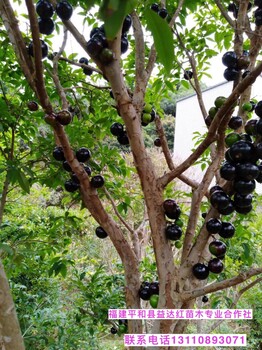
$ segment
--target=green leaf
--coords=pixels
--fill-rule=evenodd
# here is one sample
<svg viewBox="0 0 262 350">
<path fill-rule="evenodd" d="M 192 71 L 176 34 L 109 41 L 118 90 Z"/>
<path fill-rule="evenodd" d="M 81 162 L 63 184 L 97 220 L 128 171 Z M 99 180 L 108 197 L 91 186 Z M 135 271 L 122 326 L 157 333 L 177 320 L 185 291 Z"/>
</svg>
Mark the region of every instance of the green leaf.
<svg viewBox="0 0 262 350">
<path fill-rule="evenodd" d="M 30 193 L 30 186 L 28 181 L 24 173 L 20 170 L 18 170 L 17 175 L 17 179 L 20 186 L 26 193 Z"/>
<path fill-rule="evenodd" d="M 174 57 L 174 45 L 173 36 L 171 30 L 166 21 L 153 11 L 149 8 L 145 10 L 145 17 L 147 22 L 148 28 L 152 34 L 154 39 L 154 42 L 159 60 L 163 65 L 167 73 L 169 73 L 173 67 Z"/>
<path fill-rule="evenodd" d="M 134 8 L 136 4 L 136 0 L 104 0 L 100 8 L 99 13 L 100 17 L 104 22 L 106 35 L 109 40 L 113 40 L 120 29 L 122 23 L 126 15 L 130 13 Z"/>
</svg>

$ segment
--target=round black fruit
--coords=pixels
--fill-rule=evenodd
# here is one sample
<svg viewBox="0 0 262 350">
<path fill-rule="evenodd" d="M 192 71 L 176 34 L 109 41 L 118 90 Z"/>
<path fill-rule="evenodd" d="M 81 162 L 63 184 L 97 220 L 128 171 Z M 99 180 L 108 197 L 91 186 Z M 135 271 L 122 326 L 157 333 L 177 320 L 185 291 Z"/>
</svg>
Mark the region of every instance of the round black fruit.
<svg viewBox="0 0 262 350">
<path fill-rule="evenodd" d="M 246 162 L 248 163 L 241 163 L 236 165 L 236 173 L 238 178 L 243 180 L 248 181 L 253 180 L 257 178 L 259 174 L 259 169 L 255 164 Z"/>
<path fill-rule="evenodd" d="M 228 215 L 233 213 L 235 209 L 234 204 L 232 200 L 231 199 L 227 207 L 225 208 L 219 208 L 217 209 L 220 214 L 223 215 Z"/>
<path fill-rule="evenodd" d="M 249 207 L 252 203 L 253 196 L 250 194 L 244 195 L 238 194 L 240 193 L 235 193 L 234 198 L 234 203 L 236 207 L 241 208 Z"/>
<path fill-rule="evenodd" d="M 64 155 L 63 148 L 59 146 L 56 146 L 53 151 L 53 153 L 52 153 L 55 160 L 60 161 L 65 161 L 65 157 Z"/>
<path fill-rule="evenodd" d="M 181 211 L 179 207 L 175 201 L 176 200 L 170 199 L 168 199 L 163 202 L 163 206 L 165 214 L 168 218 L 176 220 L 177 219 L 178 219 L 181 213 Z"/>
<path fill-rule="evenodd" d="M 255 111 L 256 115 L 260 117 L 261 119 L 262 117 L 262 101 L 260 101 L 256 104 L 255 109 Z"/>
<path fill-rule="evenodd" d="M 63 111 L 59 111 L 56 115 L 56 120 L 62 125 L 66 125 L 70 124 L 71 120 L 72 122 L 72 117 L 71 113 L 67 110 L 61 110 Z"/>
<path fill-rule="evenodd" d="M 156 138 L 154 141 L 154 145 L 157 147 L 161 147 L 161 142 L 160 138 Z"/>
<path fill-rule="evenodd" d="M 253 207 L 252 208 L 252 204 L 248 205 L 250 206 L 243 207 L 235 206 L 235 209 L 237 213 L 245 215 L 252 211 Z"/>
<path fill-rule="evenodd" d="M 145 286 L 145 287 L 139 289 L 139 297 L 143 300 L 149 300 L 151 295 L 152 295 L 150 291 L 150 287 L 149 286 Z"/>
<path fill-rule="evenodd" d="M 223 238 L 230 238 L 234 236 L 235 232 L 235 228 L 233 224 L 226 222 L 222 222 L 222 226 L 219 232 L 219 235 Z"/>
<path fill-rule="evenodd" d="M 36 13 L 43 19 L 47 19 L 52 17 L 54 12 L 54 10 L 53 6 L 49 1 L 45 0 L 39 0 L 36 4 Z"/>
<path fill-rule="evenodd" d="M 207 265 L 200 263 L 198 263 L 194 265 L 192 269 L 193 274 L 197 279 L 202 280 L 207 279 L 207 278 L 209 274 L 209 270 Z"/>
<path fill-rule="evenodd" d="M 110 330 L 111 334 L 117 334 L 117 329 L 114 327 L 113 326 Z"/>
<path fill-rule="evenodd" d="M 259 122 L 255 119 L 251 119 L 247 121 L 244 128 L 245 128 L 245 132 L 249 135 L 254 136 L 252 135 L 256 135 L 257 131 L 257 122 Z"/>
<path fill-rule="evenodd" d="M 91 152 L 86 147 L 82 147 L 76 151 L 76 157 L 79 162 L 83 162 L 83 163 L 87 161 L 91 158 Z"/>
<path fill-rule="evenodd" d="M 209 300 L 207 296 L 203 296 L 202 298 L 202 302 L 205 303 L 209 302 L 207 301 Z"/>
<path fill-rule="evenodd" d="M 153 282 L 151 282 L 149 286 L 150 292 L 152 294 L 157 294 L 158 296 L 159 292 L 159 282 L 155 281 Z"/>
<path fill-rule="evenodd" d="M 213 218 L 209 219 L 206 223 L 206 228 L 209 233 L 214 234 L 219 232 L 222 226 L 222 222 L 218 219 L 216 218 Z"/>
<path fill-rule="evenodd" d="M 66 191 L 70 192 L 74 192 L 78 190 L 79 188 L 79 183 L 75 182 L 72 180 L 67 180 L 64 184 L 64 186 L 66 190 Z"/>
<path fill-rule="evenodd" d="M 50 18 L 46 19 L 40 18 L 38 20 L 39 31 L 41 34 L 48 35 L 52 34 L 55 28 L 55 26 L 54 21 Z"/>
<path fill-rule="evenodd" d="M 73 12 L 73 8 L 69 2 L 65 0 L 61 0 L 56 6 L 56 12 L 58 16 L 59 17 L 63 20 L 69 20 L 71 17 Z"/>
<path fill-rule="evenodd" d="M 79 60 L 79 63 L 82 64 L 88 65 L 89 64 L 89 60 L 85 57 L 81 57 Z"/>
<path fill-rule="evenodd" d="M 68 162 L 65 160 L 62 165 L 65 171 L 66 170 L 67 172 L 71 172 L 72 170 Z"/>
<path fill-rule="evenodd" d="M 220 170 L 220 174 L 222 178 L 228 180 L 228 181 L 232 181 L 235 178 L 236 174 L 236 167 L 232 164 L 228 162 L 226 162 L 221 166 Z"/>
<path fill-rule="evenodd" d="M 93 69 L 92 69 L 88 67 L 83 67 L 83 73 L 88 76 L 91 76 L 93 73 Z"/>
<path fill-rule="evenodd" d="M 99 238 L 103 239 L 107 237 L 108 235 L 104 229 L 100 226 L 98 226 L 95 230 L 95 232 L 98 238 Z"/>
<path fill-rule="evenodd" d="M 40 40 L 41 44 L 41 48 L 42 58 L 43 58 L 47 57 L 48 53 L 48 48 L 46 44 L 43 40 Z M 28 48 L 28 52 L 30 56 L 34 57 L 34 47 L 33 42 L 32 40 L 29 44 Z"/>
<path fill-rule="evenodd" d="M 88 53 L 92 56 L 98 56 L 103 49 L 104 47 L 102 41 L 94 37 L 93 37 L 87 42 L 86 47 L 86 49 Z"/>
<path fill-rule="evenodd" d="M 193 75 L 193 72 L 192 71 L 186 70 L 184 73 L 184 78 L 185 80 L 189 80 L 192 79 Z"/>
<path fill-rule="evenodd" d="M 222 62 L 225 66 L 229 68 L 233 68 L 237 66 L 237 56 L 235 52 L 233 51 L 229 51 L 225 53 L 222 57 Z"/>
<path fill-rule="evenodd" d="M 255 150 L 255 146 L 250 142 L 241 140 L 236 142 L 230 147 L 230 156 L 233 161 L 237 163 L 238 162 L 245 163 L 243 162 L 248 162 L 251 160 L 253 160 L 256 153 Z"/>
<path fill-rule="evenodd" d="M 124 20 L 122 28 L 122 32 L 125 33 L 129 31 L 131 27 L 132 23 L 132 19 L 130 15 L 127 15 Z"/>
<path fill-rule="evenodd" d="M 164 19 L 168 16 L 168 13 L 166 8 L 160 8 L 158 12 L 158 15 Z"/>
<path fill-rule="evenodd" d="M 122 36 L 121 39 L 121 54 L 123 54 L 127 52 L 129 45 L 127 37 Z"/>
<path fill-rule="evenodd" d="M 150 8 L 152 9 L 150 10 L 154 10 L 153 11 L 158 13 L 159 9 L 159 4 L 155 3 L 153 3 Z"/>
<path fill-rule="evenodd" d="M 228 81 L 235 81 L 239 76 L 239 70 L 238 70 L 234 68 L 227 68 L 224 72 L 224 78 Z"/>
<path fill-rule="evenodd" d="M 88 175 L 89 176 L 90 176 L 92 171 L 90 167 L 84 164 L 83 166 L 85 171 Z"/>
<path fill-rule="evenodd" d="M 228 127 L 234 130 L 236 130 L 240 128 L 243 124 L 243 121 L 241 117 L 239 116 L 233 116 L 228 123 Z"/>
<path fill-rule="evenodd" d="M 94 176 L 93 176 L 90 182 L 92 187 L 97 188 L 101 188 L 104 184 L 105 180 L 104 182 L 104 177 L 101 175 L 96 175 Z"/>
<path fill-rule="evenodd" d="M 226 208 L 229 204 L 230 203 L 230 199 L 225 192 L 217 191 L 213 193 L 212 194 L 210 197 L 210 201 L 213 207 L 217 209 L 222 209 Z"/>
<path fill-rule="evenodd" d="M 222 187 L 218 185 L 215 185 L 211 187 L 209 191 L 209 195 L 211 196 L 215 191 L 219 191 L 224 192 L 223 188 Z"/>
<path fill-rule="evenodd" d="M 238 181 L 234 181 L 234 190 L 238 193 L 244 196 L 245 196 L 251 193 L 255 190 L 255 181 L 253 180 L 248 181 L 242 180 L 236 180 Z"/>
<path fill-rule="evenodd" d="M 180 239 L 182 235 L 182 231 L 180 227 L 178 225 L 174 224 L 171 224 L 167 226 L 165 231 L 166 235 L 166 238 L 170 240 L 178 240 Z"/>
<path fill-rule="evenodd" d="M 38 108 L 38 103 L 34 101 L 29 101 L 27 104 L 28 109 L 31 111 L 37 111 L 39 107 Z"/>
<path fill-rule="evenodd" d="M 126 132 L 125 130 L 122 134 L 117 136 L 117 141 L 118 139 L 119 144 L 124 145 L 129 145 L 129 140 Z"/>
<path fill-rule="evenodd" d="M 220 255 L 225 255 L 226 251 L 227 248 L 225 243 L 221 241 L 217 240 L 213 241 L 209 244 L 209 250 L 211 254 L 216 256 L 217 257 L 222 256 Z"/>
<path fill-rule="evenodd" d="M 215 273 L 217 274 L 222 272 L 224 267 L 224 266 L 221 260 L 217 258 L 216 258 L 209 260 L 208 267 L 210 272 Z"/>
<path fill-rule="evenodd" d="M 111 125 L 110 130 L 111 134 L 115 136 L 119 136 L 123 135 L 124 131 L 124 127 L 123 124 L 116 122 Z"/>
</svg>

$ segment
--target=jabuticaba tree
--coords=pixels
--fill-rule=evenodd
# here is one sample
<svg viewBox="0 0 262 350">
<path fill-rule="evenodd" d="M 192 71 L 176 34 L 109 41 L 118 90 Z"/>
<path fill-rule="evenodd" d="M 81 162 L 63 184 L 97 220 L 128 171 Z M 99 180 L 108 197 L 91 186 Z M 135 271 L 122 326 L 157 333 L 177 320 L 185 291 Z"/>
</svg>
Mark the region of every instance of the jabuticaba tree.
<svg viewBox="0 0 262 350">
<path fill-rule="evenodd" d="M 261 2 L 237 1 L 193 1 L 189 0 L 152 2 L 148 1 L 83 1 L 25 0 L 23 10 L 28 14 L 28 31 L 24 33 L 9 0 L 2 0 L 0 4 L 2 27 L 6 32 L 15 52 L 17 61 L 23 74 L 26 88 L 32 89 L 32 100 L 28 107 L 34 109 L 38 103 L 43 112 L 43 119 L 54 133 L 54 157 L 70 175 L 64 186 L 67 191 L 80 193 L 82 204 L 99 224 L 95 234 L 102 239 L 110 239 L 121 259 L 125 273 L 126 308 L 140 308 L 142 299 L 149 300 L 152 295 L 159 294 L 158 298 L 151 298 L 151 305 L 161 308 L 192 308 L 199 297 L 206 301 L 208 294 L 240 284 L 252 278 L 252 286 L 256 283 L 254 277 L 262 273 L 262 268 L 256 265 L 229 278 L 209 283 L 209 277 L 222 273 L 227 261 L 226 243 L 236 234 L 234 224 L 230 221 L 238 215 L 246 215 L 252 211 L 252 196 L 256 182 L 262 182 L 261 149 L 261 102 L 252 100 L 252 85 L 262 71 L 262 65 L 258 59 L 262 44 L 261 37 L 262 13 Z M 157 288 L 144 281 L 138 269 L 142 258 L 140 247 L 144 242 L 141 232 L 135 229 L 120 215 L 114 202 L 118 200 L 108 189 L 109 170 L 95 169 L 89 166 L 96 153 L 90 146 L 97 118 L 101 118 L 99 94 L 108 98 L 107 113 L 116 116 L 114 121 L 109 115 L 99 127 L 118 142 L 121 149 L 127 149 L 132 154 L 134 166 L 140 183 L 150 229 L 150 238 L 145 242 L 152 243 L 158 279 Z M 171 156 L 161 122 L 163 115 L 160 106 L 161 99 L 174 90 L 181 84 L 194 88 L 208 131 L 190 156 L 179 165 Z M 224 78 L 232 82 L 232 93 L 228 96 L 216 99 L 212 108 L 207 112 L 202 95 L 200 81 L 210 62 L 220 51 L 224 54 L 220 64 L 225 66 Z M 165 158 L 167 170 L 160 174 L 156 170 L 156 163 L 145 147 L 143 130 L 150 123 L 155 125 L 157 136 L 157 146 L 161 148 Z M 177 178 L 192 188 L 191 204 L 188 208 L 180 205 L 179 198 L 166 197 L 166 188 L 176 184 Z M 188 321 L 155 320 L 151 331 L 155 333 L 186 333 Z M 210 158 L 202 179 L 194 181 L 184 174 L 208 149 Z M 77 45 L 83 49 L 87 56 L 76 60 L 74 55 L 67 57 L 65 49 L 69 33 Z M 86 133 L 86 141 L 76 150 L 74 143 L 76 138 L 71 137 L 76 119 L 83 122 L 82 131 Z M 74 11 L 88 23 L 93 23 L 90 32 L 78 30 L 74 24 Z M 143 333 L 142 322 L 138 320 L 128 321 L 128 332 L 133 333 Z M 5 316 L 1 307 L 0 318 L 2 336 L 12 338 L 17 333 L 11 334 L 4 321 Z M 81 100 L 88 90 L 89 112 L 93 121 L 89 123 Z M 58 48 L 52 42 L 58 27 L 64 33 Z M 209 204 L 205 216 L 201 212 L 201 205 L 204 200 Z M 251 127 L 246 127 L 247 121 L 252 115 L 256 118 Z M 109 199 L 113 208 L 113 214 L 104 203 Z M 6 342 L 6 349 L 15 349 L 12 342 Z M 225 144 L 225 137 L 231 127 L 232 134 Z M 180 247 L 179 262 L 173 256 Z M 100 153 L 109 151 L 101 144 Z M 218 183 L 210 189 L 214 177 Z M 78 115 L 73 115 L 74 109 L 78 109 Z"/>
</svg>

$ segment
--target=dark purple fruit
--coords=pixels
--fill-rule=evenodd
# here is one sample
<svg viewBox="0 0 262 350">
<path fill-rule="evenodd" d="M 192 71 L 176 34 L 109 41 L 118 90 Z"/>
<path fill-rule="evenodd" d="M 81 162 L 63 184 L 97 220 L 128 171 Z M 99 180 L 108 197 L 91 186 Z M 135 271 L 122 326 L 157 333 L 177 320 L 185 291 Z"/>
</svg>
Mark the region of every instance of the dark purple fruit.
<svg viewBox="0 0 262 350">
<path fill-rule="evenodd" d="M 236 167 L 232 164 L 228 162 L 226 162 L 221 166 L 220 171 L 220 173 L 221 177 L 229 181 L 231 181 L 235 178 L 236 174 Z"/>
<path fill-rule="evenodd" d="M 235 206 L 239 208 L 244 207 L 242 208 L 249 207 L 252 203 L 253 196 L 250 194 L 246 195 L 242 195 L 238 193 L 235 193 L 234 198 L 234 202 Z"/>
<path fill-rule="evenodd" d="M 76 183 L 80 184 L 80 182 L 76 174 L 75 173 L 71 173 L 71 177 L 72 181 L 74 181 Z"/>
<path fill-rule="evenodd" d="M 107 237 L 108 235 L 106 231 L 100 226 L 99 226 L 95 229 L 95 233 L 97 237 L 103 239 Z"/>
<path fill-rule="evenodd" d="M 73 12 L 73 8 L 69 2 L 65 0 L 61 0 L 61 1 L 57 3 L 56 8 L 56 10 L 55 8 L 57 14 L 60 19 L 65 20 L 69 20 L 71 17 Z"/>
<path fill-rule="evenodd" d="M 129 45 L 127 37 L 122 36 L 121 39 L 121 54 L 123 54 L 127 52 Z"/>
<path fill-rule="evenodd" d="M 209 260 L 208 267 L 210 272 L 215 273 L 217 274 L 222 272 L 224 267 L 224 266 L 221 260 L 217 258 L 216 258 Z"/>
<path fill-rule="evenodd" d="M 33 101 L 29 101 L 27 104 L 28 109 L 31 111 L 37 111 L 39 107 L 37 102 Z"/>
<path fill-rule="evenodd" d="M 230 3 L 227 8 L 229 12 L 234 12 L 236 9 L 236 7 L 235 3 Z"/>
<path fill-rule="evenodd" d="M 99 27 L 96 27 L 92 28 L 92 29 L 90 33 L 90 38 L 91 38 L 98 33 L 102 33 L 101 29 Z"/>
<path fill-rule="evenodd" d="M 230 156 L 235 163 L 240 162 L 242 163 L 250 161 L 254 159 L 255 153 L 255 146 L 250 142 L 241 140 L 236 142 L 230 147 L 229 154 L 230 152 Z"/>
<path fill-rule="evenodd" d="M 259 174 L 259 170 L 257 166 L 255 164 L 246 162 L 248 163 L 241 163 L 236 165 L 236 172 L 237 178 L 247 181 L 253 180 L 257 178 Z"/>
<path fill-rule="evenodd" d="M 174 224 L 171 224 L 167 226 L 165 231 L 166 237 L 167 239 L 172 240 L 178 240 L 180 239 L 182 235 L 182 231 L 180 227 L 178 225 Z"/>
<path fill-rule="evenodd" d="M 152 9 L 150 10 L 154 10 L 153 11 L 158 13 L 159 9 L 159 4 L 155 3 L 153 3 L 150 8 Z"/>
<path fill-rule="evenodd" d="M 230 200 L 229 205 L 225 208 L 221 208 L 217 209 L 220 214 L 223 215 L 229 215 L 233 213 L 235 209 L 234 206 L 234 204 L 232 200 Z"/>
<path fill-rule="evenodd" d="M 122 33 L 125 33 L 129 31 L 131 27 L 132 23 L 132 17 L 129 15 L 127 15 L 124 20 L 122 28 Z"/>
<path fill-rule="evenodd" d="M 149 286 L 145 286 L 145 287 L 139 289 L 139 297 L 143 300 L 149 300 L 151 295 L 152 295 L 150 291 L 150 287 Z"/>
<path fill-rule="evenodd" d="M 71 113 L 67 110 L 61 110 L 63 111 L 59 111 L 56 115 L 56 118 L 58 122 L 62 125 L 66 125 L 70 124 L 71 120 L 72 122 L 72 117 Z"/>
<path fill-rule="evenodd" d="M 181 212 L 181 211 L 175 200 L 171 199 L 168 199 L 163 202 L 163 206 L 165 214 L 168 218 L 176 220 L 180 216 Z"/>
<path fill-rule="evenodd" d="M 250 70 L 245 70 L 242 75 L 242 79 L 246 78 L 249 74 L 250 76 L 251 71 L 250 73 Z"/>
<path fill-rule="evenodd" d="M 165 8 L 160 8 L 158 12 L 158 14 L 161 18 L 165 19 L 168 15 L 167 9 Z"/>
<path fill-rule="evenodd" d="M 212 122 L 212 118 L 209 116 L 208 115 L 205 119 L 205 123 L 208 128 L 210 126 Z"/>
<path fill-rule="evenodd" d="M 64 155 L 63 148 L 59 146 L 56 146 L 53 151 L 53 153 L 52 153 L 55 160 L 60 161 L 65 161 L 65 157 Z"/>
<path fill-rule="evenodd" d="M 88 65 L 89 64 L 89 60 L 85 57 L 81 57 L 79 60 L 79 63 L 82 64 Z"/>
<path fill-rule="evenodd" d="M 88 76 L 91 76 L 93 73 L 93 69 L 92 69 L 88 67 L 83 67 L 83 73 Z"/>
<path fill-rule="evenodd" d="M 205 303 L 209 302 L 207 301 L 209 300 L 207 296 L 203 296 L 202 298 L 202 302 Z"/>
<path fill-rule="evenodd" d="M 256 135 L 257 131 L 257 122 L 259 122 L 255 119 L 251 119 L 247 121 L 244 128 L 245 128 L 245 132 L 249 135 L 253 136 Z"/>
<path fill-rule="evenodd" d="M 206 223 L 206 228 L 209 233 L 214 234 L 219 232 L 222 226 L 222 222 L 218 219 L 216 218 L 213 218 L 209 219 Z"/>
<path fill-rule="evenodd" d="M 229 204 L 230 203 L 230 199 L 225 192 L 217 191 L 213 193 L 212 194 L 210 197 L 210 201 L 213 207 L 217 209 L 222 209 L 226 208 Z"/>
<path fill-rule="evenodd" d="M 93 37 L 87 42 L 86 47 L 86 49 L 88 53 L 92 56 L 98 56 L 101 51 L 102 51 L 104 47 L 102 42 L 100 40 Z"/>
<path fill-rule="evenodd" d="M 252 143 L 253 141 L 251 136 L 246 133 L 242 133 L 244 134 L 240 134 L 240 137 L 242 141 L 244 141 Z"/>
<path fill-rule="evenodd" d="M 149 286 L 150 292 L 152 294 L 157 294 L 158 296 L 159 292 L 159 282 L 155 281 L 153 282 L 151 282 Z"/>
<path fill-rule="evenodd" d="M 224 72 L 224 78 L 228 81 L 234 81 L 238 79 L 239 75 L 239 70 L 238 70 L 234 68 L 226 68 L 226 70 Z"/>
<path fill-rule="evenodd" d="M 48 53 L 48 48 L 46 44 L 43 40 L 40 39 L 41 45 L 41 47 L 42 59 L 46 57 L 47 57 Z M 34 57 L 34 47 L 33 42 L 32 40 L 29 44 L 28 48 L 28 52 L 30 56 Z"/>
<path fill-rule="evenodd" d="M 52 34 L 55 28 L 55 26 L 54 21 L 50 18 L 46 19 L 40 18 L 38 20 L 39 31 L 41 34 L 48 35 Z"/>
<path fill-rule="evenodd" d="M 95 188 L 101 188 L 104 184 L 105 180 L 104 182 L 104 177 L 101 175 L 96 175 L 94 176 L 93 176 L 90 182 L 91 186 Z"/>
<path fill-rule="evenodd" d="M 72 180 L 67 180 L 64 184 L 64 186 L 66 190 L 66 191 L 70 192 L 74 192 L 78 190 L 79 188 L 79 183 L 75 182 Z"/>
<path fill-rule="evenodd" d="M 115 327 L 111 327 L 110 331 L 112 335 L 113 334 L 117 334 L 118 331 L 117 330 Z"/>
<path fill-rule="evenodd" d="M 239 116 L 232 116 L 228 124 L 228 127 L 234 130 L 236 130 L 240 128 L 243 124 L 243 121 L 241 117 Z"/>
<path fill-rule="evenodd" d="M 243 207 L 235 206 L 235 209 L 237 213 L 245 215 L 252 211 L 253 207 L 252 208 L 252 204 L 248 205 L 250 206 Z"/>
<path fill-rule="evenodd" d="M 236 180 L 238 181 L 234 181 L 234 190 L 238 193 L 245 196 L 251 193 L 255 190 L 255 181 L 253 180 L 248 181 L 242 180 Z"/>
<path fill-rule="evenodd" d="M 123 134 L 122 134 L 118 136 L 117 135 L 117 139 L 119 143 L 119 144 L 124 145 L 129 145 L 129 141 L 126 131 L 124 131 Z"/>
<path fill-rule="evenodd" d="M 49 1 L 45 0 L 39 0 L 36 4 L 36 13 L 43 19 L 48 19 L 52 17 L 54 12 L 54 10 L 53 6 Z"/>
<path fill-rule="evenodd" d="M 211 254 L 216 256 L 217 257 L 223 255 L 225 255 L 227 248 L 225 243 L 221 241 L 217 240 L 213 241 L 209 244 L 209 250 Z"/>
<path fill-rule="evenodd" d="M 157 147 L 161 147 L 161 142 L 160 138 L 156 138 L 154 141 L 154 145 Z"/>
<path fill-rule="evenodd" d="M 254 110 L 257 116 L 260 116 L 258 117 L 262 118 L 262 101 L 259 101 L 256 105 Z"/>
<path fill-rule="evenodd" d="M 79 162 L 83 162 L 83 163 L 87 161 L 91 158 L 91 152 L 86 147 L 82 147 L 76 151 L 76 157 Z"/>
<path fill-rule="evenodd" d="M 206 279 L 207 278 L 209 274 L 209 270 L 207 266 L 206 265 L 201 263 L 198 263 L 194 265 L 192 269 L 193 274 L 197 279 L 202 280 Z"/>
<path fill-rule="evenodd" d="M 110 131 L 112 135 L 117 136 L 123 135 L 124 131 L 124 127 L 123 124 L 116 122 L 112 124 L 110 128 Z"/>
<path fill-rule="evenodd" d="M 215 185 L 211 187 L 209 191 L 210 197 L 214 192 L 219 191 L 224 192 L 224 191 L 221 186 L 217 185 Z"/>
<path fill-rule="evenodd" d="M 90 176 L 92 171 L 90 167 L 86 165 L 83 166 L 85 171 L 88 175 L 89 176 Z"/>
<path fill-rule="evenodd" d="M 233 224 L 226 222 L 222 222 L 222 226 L 219 232 L 219 235 L 223 238 L 230 238 L 234 236 L 235 232 L 235 228 Z"/>
<path fill-rule="evenodd" d="M 65 171 L 66 170 L 68 172 L 72 172 L 72 170 L 68 162 L 65 160 L 62 165 Z"/>
<path fill-rule="evenodd" d="M 184 72 L 184 76 L 183 76 L 185 80 L 189 80 L 193 78 L 193 72 L 189 70 L 187 70 Z"/>
<path fill-rule="evenodd" d="M 225 66 L 229 68 L 233 68 L 237 66 L 237 61 L 238 61 L 236 53 L 233 51 L 229 51 L 225 53 L 222 57 L 222 62 Z"/>
</svg>

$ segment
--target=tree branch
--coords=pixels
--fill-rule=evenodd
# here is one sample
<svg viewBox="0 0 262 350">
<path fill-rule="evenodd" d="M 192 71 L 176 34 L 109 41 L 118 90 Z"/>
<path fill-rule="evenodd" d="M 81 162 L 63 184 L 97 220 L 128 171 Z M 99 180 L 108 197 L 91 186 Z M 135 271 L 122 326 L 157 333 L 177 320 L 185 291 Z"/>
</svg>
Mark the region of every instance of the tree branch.
<svg viewBox="0 0 262 350">
<path fill-rule="evenodd" d="M 232 28 L 235 28 L 235 23 L 228 14 L 227 10 L 225 9 L 220 0 L 214 0 L 215 3 L 219 9 L 221 13 L 226 20 Z"/>
<path fill-rule="evenodd" d="M 262 273 L 262 267 L 260 268 L 252 268 L 248 271 L 246 272 L 242 272 L 238 275 L 230 279 L 228 279 L 221 281 L 213 283 L 202 288 L 196 289 L 192 291 L 188 292 L 186 291 L 181 295 L 181 299 L 185 301 L 191 300 L 203 295 L 225 289 L 239 284 L 242 283 L 252 277 L 258 275 Z"/>
</svg>

